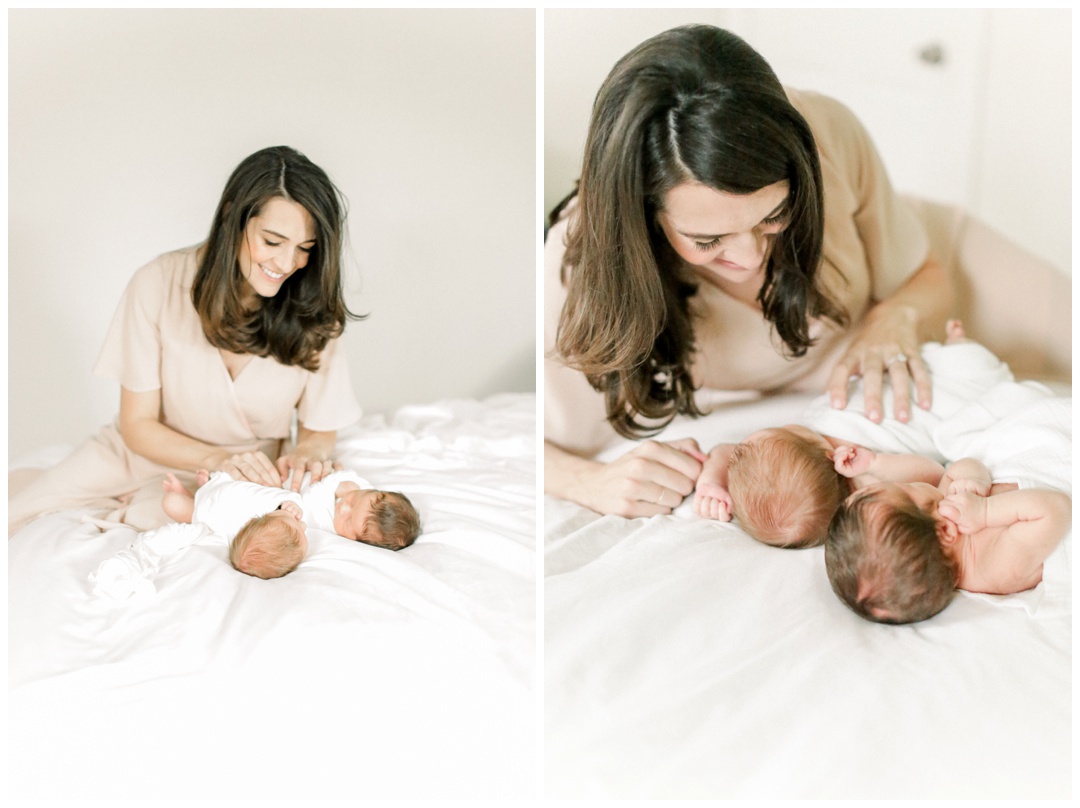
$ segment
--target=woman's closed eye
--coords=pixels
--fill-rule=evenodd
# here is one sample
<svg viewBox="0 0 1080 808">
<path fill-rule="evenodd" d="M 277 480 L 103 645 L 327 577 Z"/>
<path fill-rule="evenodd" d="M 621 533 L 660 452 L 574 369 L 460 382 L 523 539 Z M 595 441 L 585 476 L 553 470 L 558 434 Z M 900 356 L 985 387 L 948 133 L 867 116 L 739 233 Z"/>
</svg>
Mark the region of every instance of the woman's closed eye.
<svg viewBox="0 0 1080 808">
<path fill-rule="evenodd" d="M 766 218 L 762 220 L 758 227 L 773 227 L 786 224 L 787 216 L 787 210 L 782 210 L 775 215 Z M 700 241 L 696 240 L 693 242 L 696 249 L 706 251 L 714 248 L 726 237 L 723 235 L 719 235 L 712 239 L 707 241 Z"/>
<path fill-rule="evenodd" d="M 282 242 L 275 242 L 264 238 L 265 244 L 270 247 L 276 247 L 281 246 Z M 313 247 L 309 247 L 299 246 L 298 249 L 306 254 L 311 254 Z"/>
</svg>

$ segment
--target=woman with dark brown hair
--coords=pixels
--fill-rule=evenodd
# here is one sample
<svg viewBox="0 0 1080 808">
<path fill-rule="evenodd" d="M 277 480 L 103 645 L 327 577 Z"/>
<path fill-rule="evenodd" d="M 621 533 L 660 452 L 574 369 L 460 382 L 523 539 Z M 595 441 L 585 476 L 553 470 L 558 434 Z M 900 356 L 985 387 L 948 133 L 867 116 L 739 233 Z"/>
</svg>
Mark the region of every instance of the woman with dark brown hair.
<svg viewBox="0 0 1080 808">
<path fill-rule="evenodd" d="M 43 473 L 9 500 L 9 535 L 38 514 L 76 507 L 97 508 L 143 531 L 168 522 L 160 505 L 164 475 L 170 471 L 190 486 L 198 469 L 223 470 L 238 478 L 280 487 L 292 473 L 291 487 L 297 490 L 306 471 L 314 482 L 334 470 L 333 455 L 336 431 L 358 419 L 360 412 L 350 382 L 344 350 L 338 339 L 352 314 L 343 301 L 341 266 L 346 211 L 344 200 L 325 172 L 293 148 L 272 146 L 248 157 L 235 169 L 225 187 L 206 243 L 160 256 L 136 272 L 124 294 L 93 371 L 120 381 L 120 416 L 54 468 Z M 297 422 L 296 442 L 286 449 L 295 415 Z"/>
<path fill-rule="evenodd" d="M 683 26 L 644 41 L 615 65 L 595 99 L 579 187 L 554 213 L 546 245 L 545 491 L 603 513 L 637 516 L 669 513 L 692 491 L 703 457 L 694 441 L 646 442 L 609 465 L 591 458 L 615 434 L 638 439 L 654 435 L 677 414 L 700 415 L 695 390 L 828 390 L 835 406 L 845 407 L 849 376 L 862 375 L 869 418 L 882 419 L 882 380 L 887 374 L 893 384 L 896 418 L 908 419 L 912 385 L 918 406 L 930 406 L 930 382 L 917 346 L 942 331 L 954 297 L 951 279 L 930 253 L 928 237 L 912 209 L 895 194 L 868 134 L 849 111 L 831 98 L 783 88 L 766 61 L 737 36 L 712 26 Z"/>
</svg>

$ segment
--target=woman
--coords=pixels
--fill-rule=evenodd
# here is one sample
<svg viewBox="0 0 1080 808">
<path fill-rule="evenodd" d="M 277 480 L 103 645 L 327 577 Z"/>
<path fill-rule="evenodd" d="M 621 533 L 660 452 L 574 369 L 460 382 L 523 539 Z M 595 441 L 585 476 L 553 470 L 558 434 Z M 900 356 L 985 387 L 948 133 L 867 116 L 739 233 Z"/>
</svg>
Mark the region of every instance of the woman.
<svg viewBox="0 0 1080 808">
<path fill-rule="evenodd" d="M 293 148 L 273 146 L 251 155 L 236 168 L 225 187 L 206 243 L 160 256 L 135 274 L 120 303 L 94 371 L 121 382 L 119 418 L 9 500 L 9 536 L 36 515 L 74 507 L 109 509 L 109 517 L 145 531 L 168 521 L 160 505 L 165 474 L 171 471 L 190 486 L 198 469 L 226 471 L 236 478 L 298 489 L 305 471 L 316 481 L 332 471 L 335 433 L 361 415 L 351 387 L 343 345 L 338 344 L 347 318 L 359 319 L 343 303 L 341 264 L 345 214 L 344 200 L 325 172 Z M 282 453 L 295 413 L 298 421 L 296 444 Z"/>
<path fill-rule="evenodd" d="M 869 417 L 880 421 L 882 380 L 887 373 L 895 392 L 895 416 L 908 419 L 912 385 L 919 406 L 930 406 L 930 382 L 917 350 L 919 343 L 943 330 L 953 299 L 952 281 L 930 253 L 926 234 L 914 214 L 894 193 L 865 129 L 839 102 L 811 93 L 785 91 L 766 61 L 736 35 L 710 26 L 686 26 L 665 32 L 640 45 L 617 63 L 596 97 L 577 196 L 554 212 L 546 247 L 545 489 L 603 513 L 632 517 L 669 513 L 692 491 L 703 457 L 693 440 L 666 444 L 649 441 L 609 465 L 589 459 L 615 432 L 626 437 L 646 438 L 679 414 L 699 415 L 695 389 L 779 391 L 827 389 L 835 406 L 845 407 L 848 378 L 862 375 Z"/>
</svg>

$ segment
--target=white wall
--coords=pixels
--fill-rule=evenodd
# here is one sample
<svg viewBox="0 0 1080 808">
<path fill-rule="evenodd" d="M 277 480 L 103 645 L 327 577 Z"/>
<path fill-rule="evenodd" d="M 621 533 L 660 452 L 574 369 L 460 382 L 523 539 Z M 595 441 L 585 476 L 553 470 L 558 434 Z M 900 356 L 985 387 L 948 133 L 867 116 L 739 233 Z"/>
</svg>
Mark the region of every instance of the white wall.
<svg viewBox="0 0 1080 808">
<path fill-rule="evenodd" d="M 545 210 L 569 191 L 578 174 L 590 108 L 597 90 L 616 60 L 641 41 L 668 28 L 689 22 L 711 23 L 739 33 L 767 59 L 784 84 L 834 95 L 854 110 L 874 138 L 896 186 L 903 191 L 964 207 L 1007 236 L 1067 273 L 1071 273 L 1071 18 L 1069 9 L 1026 11 L 1002 9 L 900 10 L 829 9 L 567 10 L 545 11 Z M 935 65 L 918 57 L 920 48 L 939 44 L 944 58 Z"/>
<path fill-rule="evenodd" d="M 467 11 L 293 10 L 9 11 L 9 452 L 12 457 L 40 445 L 78 442 L 116 415 L 119 393 L 116 383 L 89 374 L 122 290 L 134 270 L 158 254 L 203 240 L 225 180 L 241 158 L 266 145 L 292 144 L 325 169 L 349 199 L 352 258 L 347 271 L 348 304 L 372 316 L 346 330 L 354 386 L 366 412 L 388 412 L 405 403 L 535 389 L 535 73 L 535 12 L 527 9 Z"/>
</svg>

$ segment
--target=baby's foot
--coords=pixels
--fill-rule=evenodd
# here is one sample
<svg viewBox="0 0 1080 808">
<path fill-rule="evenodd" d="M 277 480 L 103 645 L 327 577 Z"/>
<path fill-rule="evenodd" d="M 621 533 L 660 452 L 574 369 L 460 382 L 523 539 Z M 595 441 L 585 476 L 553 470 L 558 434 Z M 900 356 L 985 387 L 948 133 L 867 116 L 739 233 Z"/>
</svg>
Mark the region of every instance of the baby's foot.
<svg viewBox="0 0 1080 808">
<path fill-rule="evenodd" d="M 167 473 L 162 483 L 163 492 L 168 493 L 186 493 L 186 490 L 177 478 L 171 473 Z"/>
<path fill-rule="evenodd" d="M 962 322 L 957 319 L 951 319 L 946 322 L 946 337 L 945 344 L 952 344 L 967 341 L 966 334 Z"/>
</svg>

